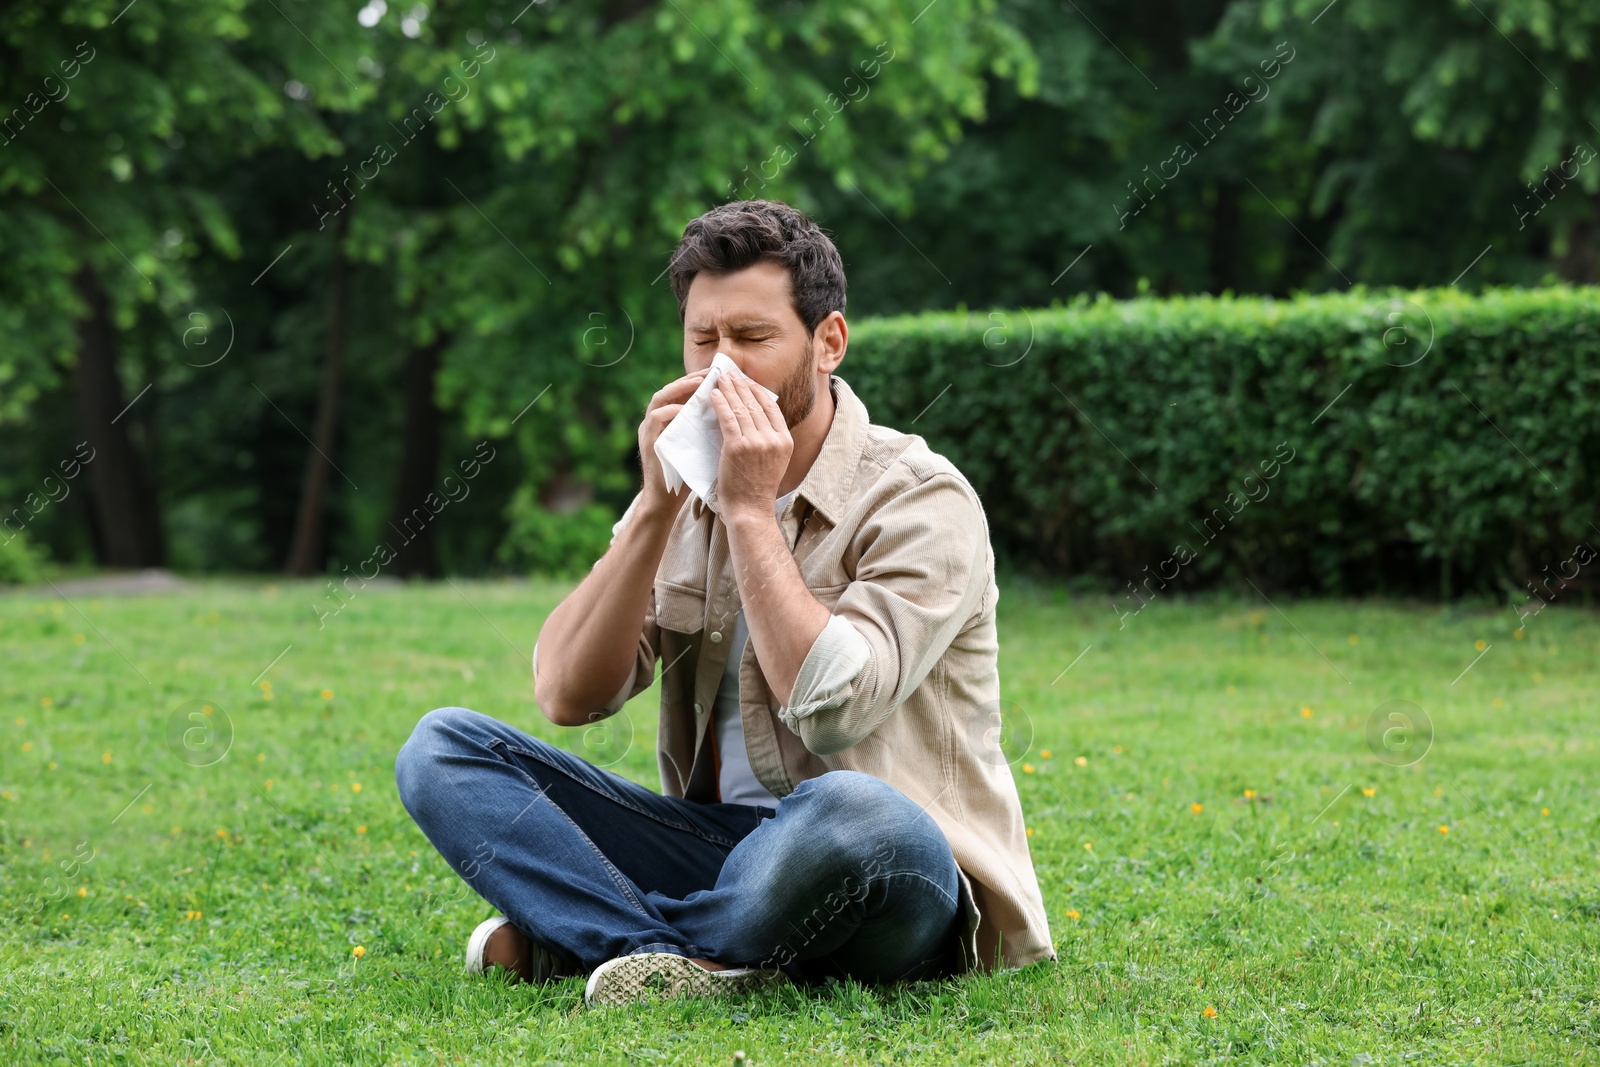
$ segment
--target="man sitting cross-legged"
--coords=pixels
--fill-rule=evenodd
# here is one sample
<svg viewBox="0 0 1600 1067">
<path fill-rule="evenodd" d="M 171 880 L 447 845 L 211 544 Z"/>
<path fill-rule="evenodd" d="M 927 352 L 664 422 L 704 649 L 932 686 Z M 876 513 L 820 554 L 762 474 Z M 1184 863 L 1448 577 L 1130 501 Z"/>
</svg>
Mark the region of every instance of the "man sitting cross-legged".
<svg viewBox="0 0 1600 1067">
<path fill-rule="evenodd" d="M 999 691 L 993 558 L 982 503 L 961 473 L 919 437 L 877 425 L 836 370 L 846 354 L 845 276 L 835 244 L 805 215 L 780 202 L 746 201 L 721 205 L 688 224 L 669 268 L 683 326 L 685 373 L 652 397 L 638 432 L 644 484 L 614 528 L 609 550 L 546 620 L 534 649 L 535 700 L 556 725 L 587 727 L 661 679 L 658 794 L 484 714 L 444 707 L 424 716 L 396 760 L 402 802 L 437 849 L 502 916 L 482 924 L 467 944 L 468 970 L 500 966 L 529 981 L 587 973 L 589 1004 L 627 1003 L 644 996 L 742 992 L 773 981 L 852 977 L 865 983 L 940 977 L 1055 958 L 1011 770 L 997 746 Z M 716 479 L 704 497 L 668 489 L 654 444 L 695 391 L 719 351 L 734 361 L 709 392 L 723 440 Z"/>
</svg>

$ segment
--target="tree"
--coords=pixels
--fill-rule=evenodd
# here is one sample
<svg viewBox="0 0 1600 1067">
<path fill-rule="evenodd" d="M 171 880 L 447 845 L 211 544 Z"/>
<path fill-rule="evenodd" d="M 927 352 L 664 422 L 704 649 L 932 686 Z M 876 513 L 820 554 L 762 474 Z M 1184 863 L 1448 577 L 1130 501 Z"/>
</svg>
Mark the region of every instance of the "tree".
<svg viewBox="0 0 1600 1067">
<path fill-rule="evenodd" d="M 20 400 L 0 410 L 0 418 L 21 418 L 31 398 L 59 383 L 62 370 L 75 365 L 82 433 L 100 443 L 90 482 L 101 562 L 136 565 L 160 564 L 164 557 L 160 504 L 145 461 L 118 408 L 126 395 L 135 406 L 180 350 L 178 326 L 194 305 L 197 287 L 190 263 L 205 251 L 239 255 L 234 228 L 213 190 L 219 173 L 268 145 L 283 144 L 313 156 L 336 145 L 313 113 L 290 105 L 280 89 L 283 64 L 342 50 L 330 31 L 318 50 L 282 15 L 233 0 L 199 0 L 178 7 L 90 0 L 46 4 L 26 1 L 11 5 L 0 31 L 0 93 L 16 103 L 0 120 L 0 252 L 12 267 L 0 281 L 0 375 L 20 384 Z M 368 94 L 329 75 L 314 79 L 340 107 L 356 106 Z M 340 25 L 308 5 L 301 17 L 318 32 Z M 122 358 L 130 345 L 147 353 L 132 368 Z M 150 344 L 164 323 L 168 345 Z"/>
</svg>

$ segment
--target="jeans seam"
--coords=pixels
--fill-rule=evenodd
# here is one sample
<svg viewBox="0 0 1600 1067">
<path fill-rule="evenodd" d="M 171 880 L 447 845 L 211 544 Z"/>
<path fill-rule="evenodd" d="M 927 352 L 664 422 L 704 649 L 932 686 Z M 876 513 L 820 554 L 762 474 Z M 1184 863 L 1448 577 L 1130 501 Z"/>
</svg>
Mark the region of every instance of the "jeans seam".
<svg viewBox="0 0 1600 1067">
<path fill-rule="evenodd" d="M 631 803 L 618 794 L 600 789 L 572 775 L 564 768 L 535 752 L 512 745 L 501 738 L 496 738 L 490 744 L 500 743 L 509 751 L 534 759 L 554 771 L 563 775 L 571 782 L 670 829 L 692 834 L 704 841 L 731 849 L 740 842 L 719 835 L 708 833 L 692 825 L 671 822 L 650 811 Z"/>
<path fill-rule="evenodd" d="M 923 881 L 946 898 L 951 903 L 956 906 L 958 916 L 962 905 L 958 896 L 952 896 L 938 883 L 920 871 L 910 870 L 902 870 L 890 872 L 882 872 L 875 877 L 885 879 L 899 877 L 912 877 Z"/>
</svg>

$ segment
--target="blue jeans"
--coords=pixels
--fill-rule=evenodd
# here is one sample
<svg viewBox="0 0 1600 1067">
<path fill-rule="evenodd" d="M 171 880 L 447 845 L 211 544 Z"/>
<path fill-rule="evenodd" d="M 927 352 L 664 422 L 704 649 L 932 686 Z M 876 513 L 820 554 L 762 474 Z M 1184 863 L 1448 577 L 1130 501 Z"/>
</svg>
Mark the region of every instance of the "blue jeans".
<svg viewBox="0 0 1600 1067">
<path fill-rule="evenodd" d="M 424 715 L 395 760 L 401 801 L 433 845 L 475 891 L 557 959 L 562 974 L 586 973 L 612 957 L 647 951 L 669 952 L 734 965 L 780 969 L 802 981 L 850 977 L 866 983 L 942 977 L 961 972 L 958 870 L 948 843 L 932 817 L 894 787 L 869 775 L 841 769 L 803 782 L 774 809 L 733 803 L 703 803 L 663 796 L 483 714 L 448 706 Z"/>
</svg>

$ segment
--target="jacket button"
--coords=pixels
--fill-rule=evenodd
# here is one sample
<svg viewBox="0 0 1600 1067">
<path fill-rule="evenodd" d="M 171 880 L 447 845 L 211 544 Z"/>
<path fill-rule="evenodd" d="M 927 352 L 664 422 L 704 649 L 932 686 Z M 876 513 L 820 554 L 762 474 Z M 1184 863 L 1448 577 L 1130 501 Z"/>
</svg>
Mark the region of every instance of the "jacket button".
<svg viewBox="0 0 1600 1067">
<path fill-rule="evenodd" d="M 704 709 L 702 703 L 694 703 L 694 710 L 696 714 L 704 714 Z"/>
<path fill-rule="evenodd" d="M 720 643 L 723 636 L 720 631 L 715 631 L 710 634 L 710 640 L 714 643 Z"/>
</svg>

